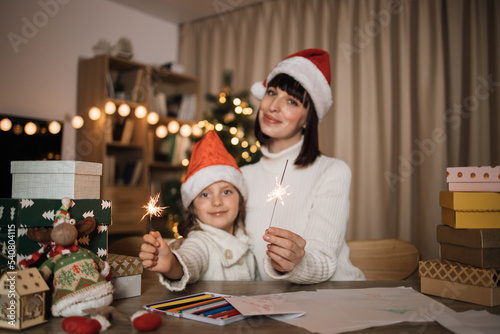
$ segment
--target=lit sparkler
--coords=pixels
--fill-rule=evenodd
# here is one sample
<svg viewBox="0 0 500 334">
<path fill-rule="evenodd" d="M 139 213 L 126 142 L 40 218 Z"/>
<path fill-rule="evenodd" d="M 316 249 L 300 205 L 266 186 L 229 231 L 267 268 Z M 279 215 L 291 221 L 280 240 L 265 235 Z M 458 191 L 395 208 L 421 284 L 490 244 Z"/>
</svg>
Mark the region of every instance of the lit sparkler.
<svg viewBox="0 0 500 334">
<path fill-rule="evenodd" d="M 145 205 L 141 207 L 147 210 L 146 211 L 146 212 L 141 219 L 141 220 L 145 218 L 145 217 L 149 215 L 151 221 L 151 217 L 161 217 L 162 215 L 162 211 L 167 207 L 162 207 L 158 206 L 158 204 L 160 193 L 159 193 L 152 197 L 150 196 L 149 202 Z"/>
<path fill-rule="evenodd" d="M 281 180 L 278 184 L 278 178 L 276 178 L 276 188 L 268 194 L 268 198 L 267 201 L 270 201 L 274 199 L 275 201 L 270 221 L 269 226 L 270 227 L 272 222 L 278 200 L 279 200 L 282 205 L 284 205 L 284 201 L 283 198 L 291 193 L 287 193 L 286 188 L 287 190 L 288 186 L 284 187 L 282 185 L 288 162 L 288 160 L 287 160 L 285 165 L 281 179 Z"/>
<path fill-rule="evenodd" d="M 149 195 L 149 202 L 145 205 L 141 207 L 147 210 L 146 211 L 146 212 L 141 219 L 141 221 L 147 216 L 149 215 L 149 231 L 152 231 L 152 217 L 161 217 L 163 213 L 163 210 L 168 207 L 161 207 L 158 205 L 160 193 L 157 193 L 153 198 L 151 195 L 151 173 L 149 173 L 149 190 L 150 188 Z"/>
</svg>

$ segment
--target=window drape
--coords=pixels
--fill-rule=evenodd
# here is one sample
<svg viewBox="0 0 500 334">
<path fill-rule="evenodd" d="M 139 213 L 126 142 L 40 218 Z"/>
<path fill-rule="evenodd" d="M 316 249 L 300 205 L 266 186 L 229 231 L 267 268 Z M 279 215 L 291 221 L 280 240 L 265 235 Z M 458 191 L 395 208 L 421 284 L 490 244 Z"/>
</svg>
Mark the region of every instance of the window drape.
<svg viewBox="0 0 500 334">
<path fill-rule="evenodd" d="M 500 1 L 489 0 L 270 0 L 246 7 L 244 1 L 231 1 L 234 10 L 220 15 L 184 24 L 181 28 L 179 59 L 189 73 L 199 78 L 202 93 L 217 93 L 222 85 L 222 72 L 227 69 L 233 71 L 233 90 L 249 89 L 254 82 L 263 80 L 272 67 L 287 55 L 302 49 L 315 47 L 327 50 L 331 54 L 333 103 L 331 111 L 320 124 L 320 148 L 324 154 L 342 159 L 352 168 L 351 209 L 347 239 L 399 238 L 416 244 L 423 259 L 439 257 L 436 239 L 436 227 L 441 221 L 439 192 L 446 189 L 446 166 L 500 165 L 500 19 Z M 201 100 L 202 111 L 210 107 Z"/>
</svg>

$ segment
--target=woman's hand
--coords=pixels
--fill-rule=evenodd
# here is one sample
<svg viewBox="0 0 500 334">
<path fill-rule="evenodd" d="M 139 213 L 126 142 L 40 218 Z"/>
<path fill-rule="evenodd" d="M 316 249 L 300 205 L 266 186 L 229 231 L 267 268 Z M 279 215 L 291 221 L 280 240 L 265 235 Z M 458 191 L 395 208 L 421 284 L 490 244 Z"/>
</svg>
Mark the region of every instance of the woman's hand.
<svg viewBox="0 0 500 334">
<path fill-rule="evenodd" d="M 175 257 L 172 253 L 169 247 L 163 239 L 160 233 L 156 231 L 153 231 L 143 236 L 143 240 L 144 242 L 141 246 L 141 251 L 139 254 L 139 258 L 141 259 L 143 267 L 146 269 L 154 272 L 167 273 L 172 270 L 172 263 L 175 259 Z"/>
<path fill-rule="evenodd" d="M 306 241 L 300 236 L 288 230 L 274 227 L 270 227 L 266 232 L 263 238 L 266 242 L 270 242 L 267 246 L 267 254 L 271 259 L 272 266 L 279 272 L 285 273 L 293 270 L 295 266 L 299 264 L 302 258 L 305 254 L 305 249 Z"/>
</svg>

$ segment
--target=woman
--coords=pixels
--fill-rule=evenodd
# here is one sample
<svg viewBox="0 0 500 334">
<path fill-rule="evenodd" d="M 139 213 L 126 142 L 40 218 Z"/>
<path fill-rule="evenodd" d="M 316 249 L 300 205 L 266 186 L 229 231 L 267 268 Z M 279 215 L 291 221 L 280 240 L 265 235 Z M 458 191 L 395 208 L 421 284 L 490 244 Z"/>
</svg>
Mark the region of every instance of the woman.
<svg viewBox="0 0 500 334">
<path fill-rule="evenodd" d="M 248 189 L 246 228 L 253 243 L 261 277 L 265 280 L 278 279 L 303 284 L 309 284 L 330 280 L 361 280 L 365 278 L 360 270 L 352 265 L 349 259 L 349 249 L 345 242 L 345 235 L 349 212 L 349 193 L 351 174 L 350 169 L 343 161 L 321 155 L 318 146 L 318 124 L 332 106 L 329 54 L 319 49 L 307 49 L 287 57 L 274 68 L 263 83 L 257 83 L 252 86 L 252 93 L 261 100 L 255 126 L 256 137 L 261 143 L 263 156 L 259 162 L 242 168 Z M 283 185 L 291 195 L 284 198 L 285 206 L 277 206 L 271 222 L 274 201 L 266 202 L 267 196 L 281 179 L 286 163 L 287 167 L 283 179 Z"/>
</svg>

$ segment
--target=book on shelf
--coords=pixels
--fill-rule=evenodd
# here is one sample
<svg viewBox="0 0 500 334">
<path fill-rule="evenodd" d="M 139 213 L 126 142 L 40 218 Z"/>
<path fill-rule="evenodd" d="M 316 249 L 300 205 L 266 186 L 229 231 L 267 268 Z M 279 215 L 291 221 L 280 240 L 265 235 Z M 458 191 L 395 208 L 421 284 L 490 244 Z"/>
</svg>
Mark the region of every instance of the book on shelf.
<svg viewBox="0 0 500 334">
<path fill-rule="evenodd" d="M 195 119 L 196 117 L 196 95 L 194 94 L 183 94 L 180 103 L 177 118 L 182 121 L 191 121 Z"/>
<path fill-rule="evenodd" d="M 140 178 L 144 164 L 143 159 L 127 159 L 120 164 L 117 169 L 118 175 L 116 185 L 135 185 L 139 184 Z"/>
<path fill-rule="evenodd" d="M 136 161 L 133 172 L 132 177 L 130 183 L 130 185 L 137 185 L 140 183 L 140 179 L 142 174 L 142 171 L 144 166 L 144 162 L 141 158 L 140 160 Z"/>
<path fill-rule="evenodd" d="M 105 158 L 105 164 L 107 181 L 107 185 L 111 186 L 116 184 L 116 157 L 113 155 L 107 155 Z"/>
<path fill-rule="evenodd" d="M 124 125 L 123 130 L 120 141 L 122 144 L 127 145 L 131 143 L 133 135 L 134 127 L 134 120 L 131 118 L 127 118 Z"/>
</svg>

